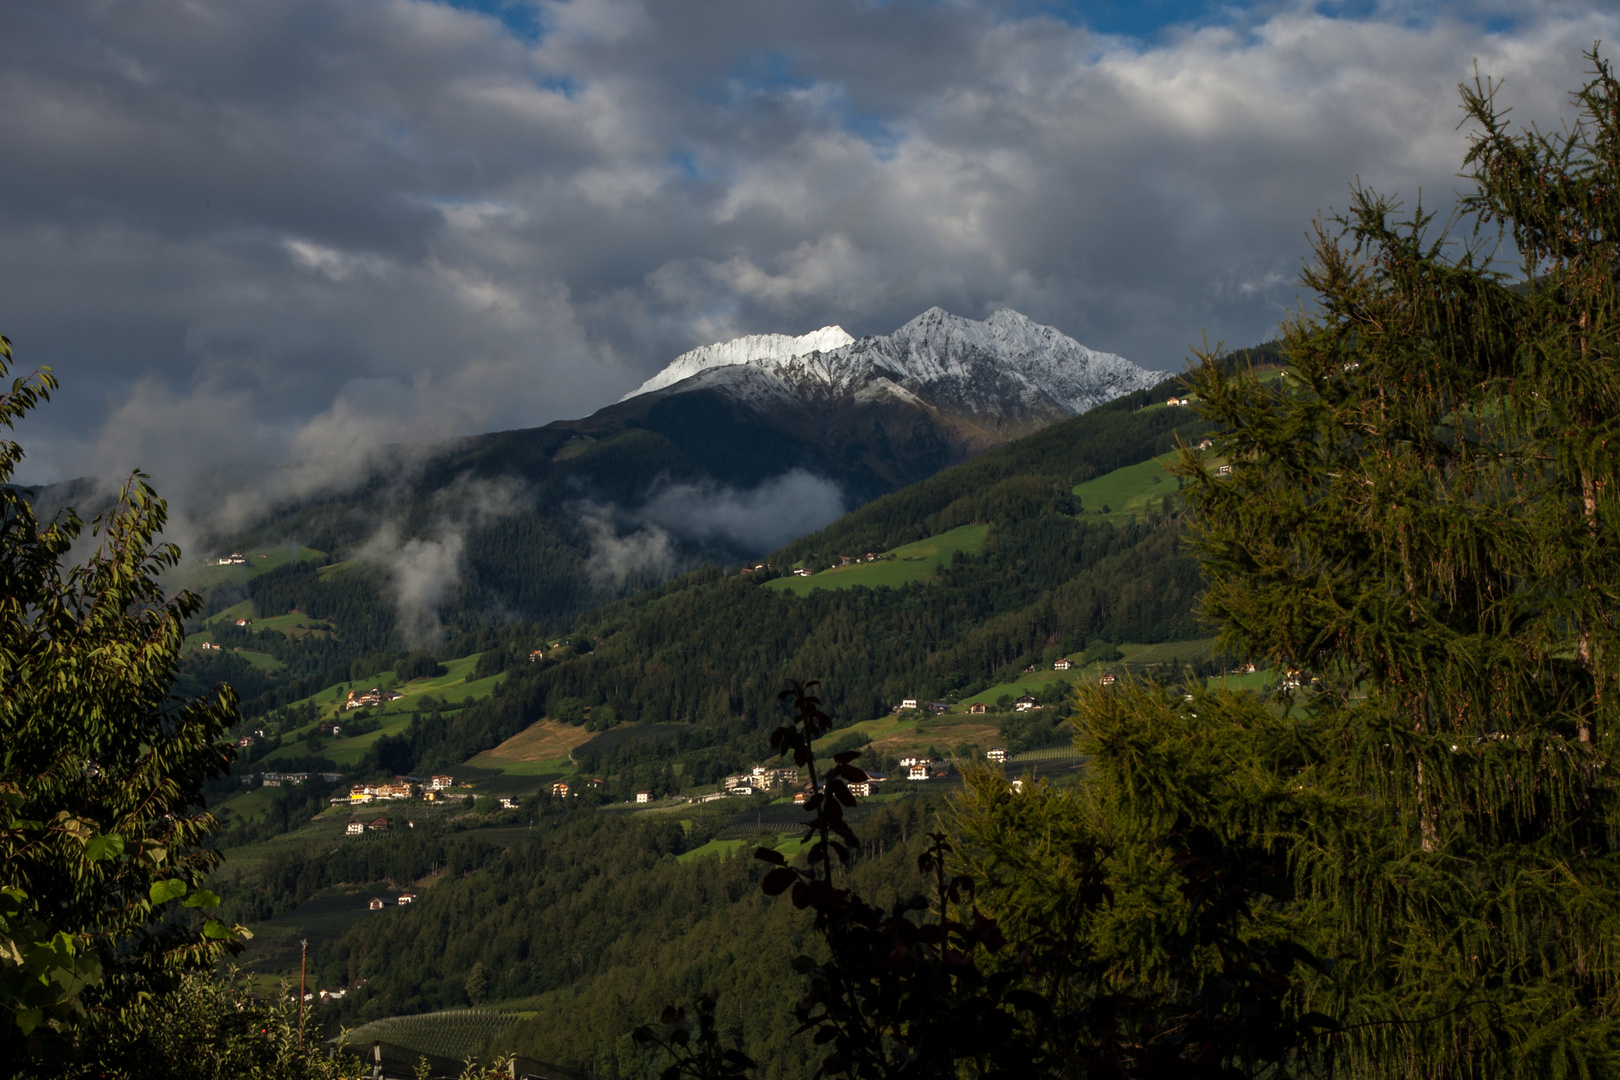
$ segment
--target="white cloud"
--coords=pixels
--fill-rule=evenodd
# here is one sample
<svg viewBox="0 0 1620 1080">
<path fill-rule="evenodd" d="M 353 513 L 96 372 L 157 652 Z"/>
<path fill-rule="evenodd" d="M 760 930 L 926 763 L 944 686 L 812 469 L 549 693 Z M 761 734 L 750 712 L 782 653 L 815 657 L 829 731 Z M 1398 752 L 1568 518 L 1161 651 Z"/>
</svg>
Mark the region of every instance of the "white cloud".
<svg viewBox="0 0 1620 1080">
<path fill-rule="evenodd" d="M 540 3 L 538 38 L 510 33 L 496 18 L 424 0 L 247 0 L 221 5 L 83 1 L 3 8 L 0 131 L 9 166 L 0 175 L 0 329 L 15 340 L 21 365 L 53 364 L 65 390 L 25 433 L 35 477 L 148 466 L 162 482 L 198 462 L 283 460 L 320 451 L 356 461 L 373 445 L 578 417 L 614 399 L 684 349 L 725 335 L 841 324 L 855 333 L 887 332 L 933 303 L 976 317 L 1005 304 L 1149 367 L 1175 367 L 1202 335 L 1240 345 L 1265 338 L 1294 295 L 1306 228 L 1318 210 L 1343 204 L 1353 179 L 1445 209 L 1465 145 L 1454 88 L 1473 68 L 1505 78 L 1515 119 L 1558 124 L 1590 43 L 1620 37 L 1614 9 L 1572 5 L 1384 6 L 1359 19 L 1330 17 L 1311 2 L 1271 5 L 1144 41 L 1104 36 L 988 0 L 936 5 L 871 5 L 856 0 Z"/>
</svg>

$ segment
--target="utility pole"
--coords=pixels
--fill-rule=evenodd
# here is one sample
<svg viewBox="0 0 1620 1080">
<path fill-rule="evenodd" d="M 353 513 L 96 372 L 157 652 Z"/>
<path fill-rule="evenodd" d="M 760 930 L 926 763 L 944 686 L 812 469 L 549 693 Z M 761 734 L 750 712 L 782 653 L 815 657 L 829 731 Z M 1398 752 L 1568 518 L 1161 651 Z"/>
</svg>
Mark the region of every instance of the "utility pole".
<svg viewBox="0 0 1620 1080">
<path fill-rule="evenodd" d="M 307 949 L 307 939 L 301 939 L 301 961 L 299 1007 L 299 1040 L 298 1045 L 302 1048 L 304 1025 L 304 1015 L 306 995 Z"/>
</svg>

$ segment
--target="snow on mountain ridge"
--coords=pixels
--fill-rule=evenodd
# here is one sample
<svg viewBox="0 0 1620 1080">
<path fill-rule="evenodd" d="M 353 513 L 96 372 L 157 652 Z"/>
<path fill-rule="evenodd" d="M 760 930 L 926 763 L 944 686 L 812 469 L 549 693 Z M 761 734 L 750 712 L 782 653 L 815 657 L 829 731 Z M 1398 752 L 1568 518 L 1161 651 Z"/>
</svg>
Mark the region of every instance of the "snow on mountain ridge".
<svg viewBox="0 0 1620 1080">
<path fill-rule="evenodd" d="M 751 335 L 694 349 L 680 355 L 665 368 L 619 400 L 624 400 L 678 383 L 713 368 L 745 364 L 779 364 L 813 352 L 829 352 L 848 345 L 856 340 L 840 327 L 833 325 L 797 337 L 781 334 Z"/>
<path fill-rule="evenodd" d="M 859 400 L 893 396 L 1005 422 L 1074 415 L 1133 390 L 1148 388 L 1168 375 L 1145 370 L 1118 355 L 1096 351 L 1011 309 L 1000 309 L 983 322 L 955 315 L 934 306 L 891 334 L 855 340 L 835 326 L 797 339 L 781 335 L 762 335 L 692 350 L 627 397 L 680 384 L 680 390 L 715 389 L 754 406 L 852 394 Z M 844 344 L 825 347 L 841 336 Z"/>
</svg>

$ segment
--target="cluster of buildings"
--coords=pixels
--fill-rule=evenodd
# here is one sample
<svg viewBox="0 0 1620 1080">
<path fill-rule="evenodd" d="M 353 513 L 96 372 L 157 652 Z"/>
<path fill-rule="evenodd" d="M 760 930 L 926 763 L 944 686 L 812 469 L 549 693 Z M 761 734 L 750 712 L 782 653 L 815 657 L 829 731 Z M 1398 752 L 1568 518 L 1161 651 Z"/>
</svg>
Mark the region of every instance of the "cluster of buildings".
<svg viewBox="0 0 1620 1080">
<path fill-rule="evenodd" d="M 396 692 L 374 687 L 366 691 L 359 693 L 351 690 L 343 707 L 346 710 L 378 705 L 395 700 L 403 696 Z"/>
<path fill-rule="evenodd" d="M 900 768 L 906 770 L 906 779 L 912 781 L 924 781 L 945 776 L 948 771 L 945 762 L 934 760 L 919 756 L 900 758 L 898 763 Z"/>
<path fill-rule="evenodd" d="M 328 783 L 334 783 L 342 780 L 342 774 L 335 772 L 323 772 L 316 774 L 308 772 L 280 772 L 266 771 L 258 774 L 261 785 L 267 787 L 298 786 L 308 781 L 312 775 L 318 775 L 321 780 Z"/>
<path fill-rule="evenodd" d="M 213 562 L 214 565 L 245 565 L 248 560 L 240 551 L 233 551 L 229 555 L 216 558 Z"/>
<path fill-rule="evenodd" d="M 773 767 L 760 765 L 754 767 L 750 773 L 726 776 L 723 782 L 724 794 L 729 795 L 746 796 L 793 784 L 798 780 L 798 769 L 791 767 Z"/>
<path fill-rule="evenodd" d="M 397 775 L 389 783 L 364 783 L 352 785 L 349 796 L 334 798 L 333 803 L 363 804 L 376 800 L 406 800 L 420 795 L 427 801 L 436 801 L 449 797 L 450 789 L 454 787 L 453 775 L 439 774 L 431 777 L 425 782 L 416 777 Z"/>
<path fill-rule="evenodd" d="M 891 714 L 897 714 L 905 710 L 923 710 L 935 715 L 942 715 L 950 712 L 950 707 L 947 703 L 935 701 L 936 702 L 921 703 L 916 697 L 906 697 L 899 704 L 891 708 Z"/>
<path fill-rule="evenodd" d="M 603 786 L 603 781 L 597 777 L 589 780 L 572 782 L 566 781 L 558 781 L 552 785 L 551 794 L 553 798 L 565 798 L 578 795 L 581 790 L 600 790 Z"/>
</svg>

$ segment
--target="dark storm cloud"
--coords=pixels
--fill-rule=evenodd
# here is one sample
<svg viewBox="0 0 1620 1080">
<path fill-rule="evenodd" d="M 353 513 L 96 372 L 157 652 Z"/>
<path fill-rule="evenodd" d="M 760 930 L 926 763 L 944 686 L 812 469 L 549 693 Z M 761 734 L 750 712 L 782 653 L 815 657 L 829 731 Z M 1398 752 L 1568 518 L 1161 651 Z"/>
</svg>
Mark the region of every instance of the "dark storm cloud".
<svg viewBox="0 0 1620 1080">
<path fill-rule="evenodd" d="M 1612 13 L 1552 5 L 1504 14 L 1487 6 L 1385 7 L 1354 21 L 1283 3 L 1132 38 L 1099 35 L 1033 4 L 580 0 L 536 5 L 512 20 L 409 0 L 106 0 L 6 6 L 0 17 L 8 61 L 0 70 L 0 243 L 0 323 L 26 364 L 54 364 L 67 389 L 23 434 L 38 476 L 145 466 L 175 493 L 210 491 L 202 478 L 221 462 L 323 457 L 340 473 L 378 443 L 541 423 L 608 403 L 687 347 L 751 331 L 802 332 L 835 322 L 858 334 L 889 331 L 933 303 L 975 317 L 1005 305 L 1151 367 L 1177 367 L 1200 334 L 1242 345 L 1264 338 L 1294 297 L 1305 232 L 1317 209 L 1343 204 L 1350 179 L 1446 204 L 1463 147 L 1454 88 L 1478 57 L 1482 70 L 1507 77 L 1517 116 L 1556 122 L 1581 74 L 1580 50 L 1620 26 Z"/>
</svg>

